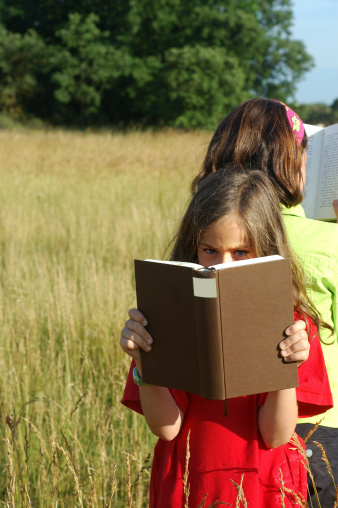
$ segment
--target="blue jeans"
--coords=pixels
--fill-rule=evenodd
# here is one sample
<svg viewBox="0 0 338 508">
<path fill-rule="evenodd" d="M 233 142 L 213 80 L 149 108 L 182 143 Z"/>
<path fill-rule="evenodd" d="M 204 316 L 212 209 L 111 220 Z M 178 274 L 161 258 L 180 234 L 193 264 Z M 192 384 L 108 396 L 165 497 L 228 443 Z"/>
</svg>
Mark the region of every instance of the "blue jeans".
<svg viewBox="0 0 338 508">
<path fill-rule="evenodd" d="M 311 471 L 313 475 L 315 484 L 320 502 L 321 508 L 333 508 L 336 497 L 334 483 L 328 471 L 325 463 L 322 459 L 322 454 L 320 449 L 313 441 L 320 443 L 324 449 L 331 467 L 336 486 L 338 483 L 338 428 L 334 428 L 322 426 L 319 426 L 306 443 L 306 451 Z M 309 495 L 312 500 L 308 499 L 309 506 L 315 508 L 319 507 L 311 479 L 308 474 L 308 481 Z M 303 440 L 308 433 L 314 426 L 313 424 L 304 423 L 304 424 L 297 424 L 296 431 Z"/>
</svg>

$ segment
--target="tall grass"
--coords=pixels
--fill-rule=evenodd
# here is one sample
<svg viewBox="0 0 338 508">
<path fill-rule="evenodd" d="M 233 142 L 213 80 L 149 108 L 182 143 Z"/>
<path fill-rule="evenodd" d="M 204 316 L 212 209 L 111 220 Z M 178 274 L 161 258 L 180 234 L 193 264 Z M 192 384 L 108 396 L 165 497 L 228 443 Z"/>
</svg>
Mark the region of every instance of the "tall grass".
<svg viewBox="0 0 338 508">
<path fill-rule="evenodd" d="M 56 131 L 0 132 L 0 422 L 1 430 L 0 453 L 0 507 L 129 507 L 140 508 L 148 506 L 149 468 L 155 439 L 147 429 L 142 418 L 123 408 L 120 403 L 130 362 L 119 349 L 119 335 L 128 309 L 135 304 L 133 273 L 133 258 L 161 257 L 188 199 L 191 179 L 200 165 L 210 137 L 208 133 L 187 133 L 177 132 L 113 134 L 75 133 Z M 185 502 L 189 506 L 189 445 L 188 441 L 185 481 Z M 238 506 L 246 505 L 245 495 L 241 485 L 234 485 L 238 490 Z M 281 476 L 281 507 L 285 495 Z M 309 467 L 305 456 L 304 467 Z"/>
<path fill-rule="evenodd" d="M 208 133 L 179 133 L 175 132 L 110 134 L 22 131 L 18 132 L 0 132 L 0 264 L 0 399 L 1 445 L 0 506 L 34 507 L 105 506 L 146 506 L 149 478 L 149 455 L 155 443 L 142 418 L 123 408 L 120 403 L 129 363 L 119 349 L 119 335 L 128 308 L 134 305 L 133 258 L 161 257 L 187 199 L 190 180 L 200 165 L 209 137 Z"/>
</svg>

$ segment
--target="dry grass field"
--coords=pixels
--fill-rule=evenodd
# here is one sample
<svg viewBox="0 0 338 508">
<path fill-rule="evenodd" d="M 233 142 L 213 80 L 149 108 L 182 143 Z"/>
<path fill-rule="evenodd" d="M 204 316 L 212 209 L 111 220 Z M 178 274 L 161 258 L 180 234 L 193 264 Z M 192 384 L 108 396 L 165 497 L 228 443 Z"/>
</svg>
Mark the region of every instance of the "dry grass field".
<svg viewBox="0 0 338 508">
<path fill-rule="evenodd" d="M 147 455 L 152 452 L 154 440 L 141 418 L 122 407 L 120 400 L 129 364 L 119 348 L 119 332 L 126 318 L 126 310 L 135 304 L 133 277 L 133 259 L 162 256 L 187 200 L 190 182 L 201 163 L 211 134 L 168 131 L 159 133 L 80 133 L 56 131 L 1 131 L 0 136 L 0 243 L 0 361 L 1 377 L 0 398 L 1 446 L 0 505 L 11 507 L 146 507 L 149 478 Z"/>
<path fill-rule="evenodd" d="M 0 392 L 0 506 L 11 508 L 131 507 L 142 508 L 148 506 L 149 469 L 155 439 L 145 425 L 143 418 L 122 407 L 120 401 L 130 361 L 119 348 L 119 335 L 130 307 L 135 305 L 133 258 L 162 257 L 188 199 L 191 180 L 200 167 L 211 133 L 159 132 L 101 133 L 52 131 L 0 131 L 0 367 L 1 371 Z M 238 506 L 245 506 L 242 495 L 239 490 Z M 300 501 L 295 498 L 296 506 L 307 506 Z M 281 479 L 282 506 L 284 492 Z"/>
</svg>

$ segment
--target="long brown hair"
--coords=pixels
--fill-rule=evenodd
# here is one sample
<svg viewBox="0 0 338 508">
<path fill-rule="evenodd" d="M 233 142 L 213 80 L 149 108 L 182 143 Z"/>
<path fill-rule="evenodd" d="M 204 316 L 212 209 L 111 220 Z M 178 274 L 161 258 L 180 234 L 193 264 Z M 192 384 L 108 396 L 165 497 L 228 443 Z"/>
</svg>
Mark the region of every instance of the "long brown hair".
<svg viewBox="0 0 338 508">
<path fill-rule="evenodd" d="M 228 164 L 233 164 L 237 166 L 256 169 L 260 169 L 269 175 L 278 193 L 280 202 L 289 207 L 299 204 L 303 198 L 300 185 L 302 177 L 301 170 L 303 154 L 307 147 L 307 139 L 306 132 L 300 146 L 298 146 L 286 115 L 285 106 L 274 100 L 262 98 L 257 98 L 246 101 L 238 106 L 220 123 L 213 136 L 200 172 L 194 180 L 192 186 L 193 192 L 204 177 L 222 168 Z"/>
<path fill-rule="evenodd" d="M 191 198 L 176 235 L 172 242 L 170 260 L 193 262 L 198 262 L 198 247 L 206 230 L 217 220 L 225 216 L 235 216 L 247 239 L 253 248 L 257 257 L 277 254 L 291 259 L 294 307 L 307 322 L 305 315 L 310 316 L 318 328 L 322 326 L 332 329 L 322 319 L 307 295 L 302 273 L 298 266 L 295 256 L 289 244 L 280 208 L 278 196 L 270 177 L 260 170 L 250 170 L 237 166 L 229 166 L 212 174 L 200 183 L 196 191 Z"/>
</svg>

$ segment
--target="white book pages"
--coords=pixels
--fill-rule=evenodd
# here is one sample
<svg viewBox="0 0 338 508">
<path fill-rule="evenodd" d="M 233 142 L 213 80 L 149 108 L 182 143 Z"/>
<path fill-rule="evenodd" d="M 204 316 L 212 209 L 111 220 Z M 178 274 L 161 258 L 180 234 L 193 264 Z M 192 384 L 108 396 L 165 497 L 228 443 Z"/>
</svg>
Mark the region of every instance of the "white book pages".
<svg viewBox="0 0 338 508">
<path fill-rule="evenodd" d="M 206 270 L 213 269 L 217 270 L 226 268 L 230 268 L 236 266 L 242 266 L 259 263 L 279 260 L 284 258 L 276 254 L 271 256 L 267 256 L 242 260 L 226 263 L 211 266 L 208 268 L 206 268 L 201 265 L 193 263 L 188 262 L 172 261 L 166 261 L 150 259 L 146 259 L 145 261 L 160 263 L 174 265 L 179 266 L 190 267 L 196 270 Z"/>
</svg>

